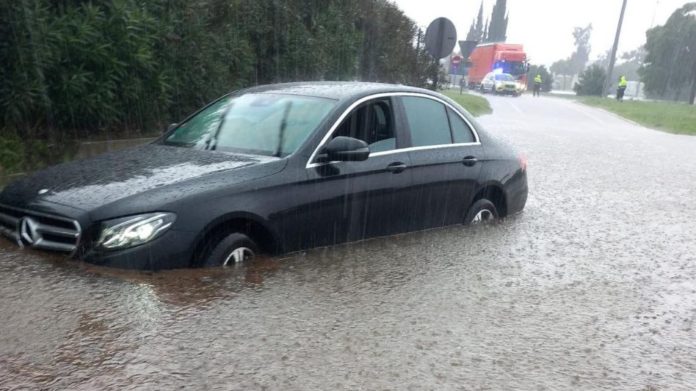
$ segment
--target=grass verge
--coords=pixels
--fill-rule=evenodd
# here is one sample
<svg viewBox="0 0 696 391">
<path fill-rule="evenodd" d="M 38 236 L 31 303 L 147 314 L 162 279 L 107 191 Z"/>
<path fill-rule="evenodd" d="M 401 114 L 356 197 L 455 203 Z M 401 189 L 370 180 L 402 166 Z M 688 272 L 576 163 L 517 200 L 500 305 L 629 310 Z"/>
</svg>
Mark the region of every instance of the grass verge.
<svg viewBox="0 0 696 391">
<path fill-rule="evenodd" d="M 619 102 L 613 99 L 596 97 L 578 97 L 577 100 L 582 103 L 591 106 L 602 108 L 645 126 L 656 129 L 672 133 L 681 134 L 696 135 L 696 106 L 682 103 L 668 102 L 638 101 L 629 101 Z"/>
<path fill-rule="evenodd" d="M 492 113 L 492 110 L 487 99 L 476 95 L 466 93 L 466 92 L 460 95 L 458 90 L 447 90 L 443 92 L 443 94 L 458 103 L 473 115 L 478 116 Z"/>
</svg>

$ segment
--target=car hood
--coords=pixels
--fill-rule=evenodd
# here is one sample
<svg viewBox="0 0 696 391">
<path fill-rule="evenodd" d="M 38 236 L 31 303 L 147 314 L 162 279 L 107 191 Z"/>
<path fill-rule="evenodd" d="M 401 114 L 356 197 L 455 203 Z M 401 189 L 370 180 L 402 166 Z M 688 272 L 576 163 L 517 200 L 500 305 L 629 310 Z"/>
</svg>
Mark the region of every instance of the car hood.
<svg viewBox="0 0 696 391">
<path fill-rule="evenodd" d="M 69 206 L 87 211 L 134 195 L 218 172 L 242 168 L 277 160 L 273 157 L 242 155 L 211 151 L 204 151 L 161 145 L 150 144 L 105 154 L 93 158 L 61 164 L 42 170 L 8 185 L 0 194 L 0 203 L 17 207 L 27 207 L 34 203 L 42 203 L 47 202 Z"/>
</svg>

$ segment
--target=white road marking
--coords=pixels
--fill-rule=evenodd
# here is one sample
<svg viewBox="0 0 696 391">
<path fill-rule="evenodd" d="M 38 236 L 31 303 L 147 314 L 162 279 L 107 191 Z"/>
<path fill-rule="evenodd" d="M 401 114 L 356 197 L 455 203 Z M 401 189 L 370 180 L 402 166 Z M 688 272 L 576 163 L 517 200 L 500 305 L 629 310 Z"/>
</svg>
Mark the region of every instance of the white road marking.
<svg viewBox="0 0 696 391">
<path fill-rule="evenodd" d="M 524 114 L 524 113 L 518 106 L 511 102 L 509 102 L 511 106 L 512 106 L 514 110 L 518 112 L 520 114 Z"/>
<path fill-rule="evenodd" d="M 571 102 L 571 104 L 567 106 L 578 112 L 597 123 L 598 124 L 602 125 L 606 125 L 606 121 L 604 121 L 601 119 L 591 114 L 590 114 L 589 110 L 585 110 L 585 109 L 580 107 L 581 104 L 573 102 Z"/>
</svg>

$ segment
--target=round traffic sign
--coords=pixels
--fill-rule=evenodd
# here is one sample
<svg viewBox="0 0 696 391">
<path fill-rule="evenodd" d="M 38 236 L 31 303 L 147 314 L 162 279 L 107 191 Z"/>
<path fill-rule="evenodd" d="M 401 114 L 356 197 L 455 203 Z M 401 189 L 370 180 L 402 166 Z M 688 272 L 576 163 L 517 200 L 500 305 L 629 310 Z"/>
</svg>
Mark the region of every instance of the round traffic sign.
<svg viewBox="0 0 696 391">
<path fill-rule="evenodd" d="M 431 22 L 426 31 L 425 40 L 425 49 L 431 56 L 437 59 L 440 59 L 449 55 L 454 48 L 457 41 L 456 36 L 456 29 L 453 23 L 448 18 L 440 17 Z"/>
</svg>

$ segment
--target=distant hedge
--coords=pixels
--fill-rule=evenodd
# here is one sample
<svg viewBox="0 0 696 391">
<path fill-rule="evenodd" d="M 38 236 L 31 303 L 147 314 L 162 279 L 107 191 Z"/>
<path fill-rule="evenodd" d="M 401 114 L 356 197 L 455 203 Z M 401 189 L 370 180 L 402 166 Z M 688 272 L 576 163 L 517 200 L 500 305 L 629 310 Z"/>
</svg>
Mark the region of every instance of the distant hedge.
<svg viewBox="0 0 696 391">
<path fill-rule="evenodd" d="M 415 49 L 416 24 L 387 0 L 139 0 L 14 0 L 0 2 L 0 131 L 23 139 L 64 137 L 75 138 L 87 137 L 105 131 L 153 132 L 166 123 L 180 119 L 204 103 L 228 91 L 249 85 L 299 80 L 367 80 L 423 85 L 433 63 Z"/>
</svg>

